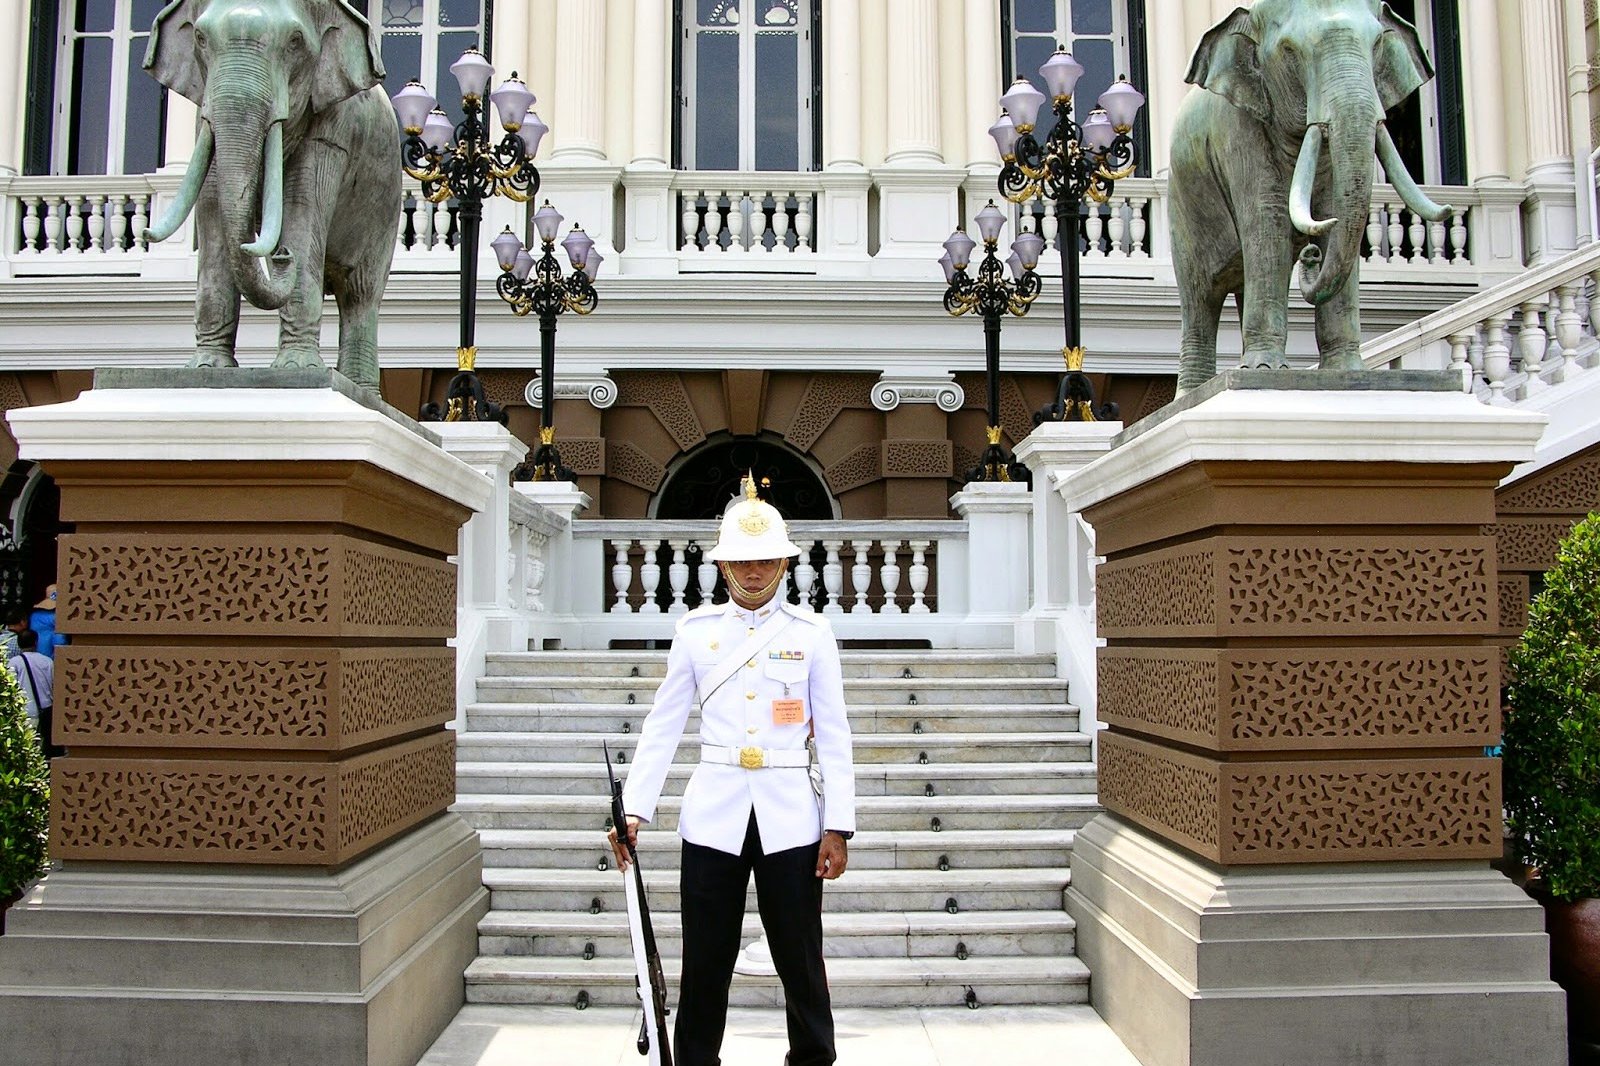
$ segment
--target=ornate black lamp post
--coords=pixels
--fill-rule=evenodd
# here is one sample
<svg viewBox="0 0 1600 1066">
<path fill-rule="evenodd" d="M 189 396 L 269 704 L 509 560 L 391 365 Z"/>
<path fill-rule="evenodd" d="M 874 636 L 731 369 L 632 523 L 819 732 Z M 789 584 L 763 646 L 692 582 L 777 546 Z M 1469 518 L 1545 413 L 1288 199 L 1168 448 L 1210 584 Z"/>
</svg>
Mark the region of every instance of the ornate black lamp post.
<svg viewBox="0 0 1600 1066">
<path fill-rule="evenodd" d="M 547 201 L 533 216 L 534 227 L 543 249 L 536 261 L 509 227 L 492 242 L 502 273 L 496 285 L 499 295 L 519 317 L 537 313 L 540 325 L 541 353 L 540 376 L 542 391 L 540 442 L 532 460 L 513 471 L 513 480 L 574 481 L 575 473 L 563 466 L 554 439 L 553 411 L 555 400 L 554 375 L 555 343 L 558 315 L 568 311 L 587 316 L 599 304 L 593 284 L 603 258 L 591 239 L 576 224 L 561 243 L 573 270 L 565 276 L 552 248 L 563 217 Z"/>
<path fill-rule="evenodd" d="M 999 361 L 1001 318 L 1005 313 L 1023 317 L 1043 287 L 1035 268 L 1045 240 L 1035 232 L 1022 232 L 1013 242 L 1008 264 L 1014 279 L 1008 281 L 995 249 L 1006 217 L 991 200 L 975 217 L 985 250 L 975 280 L 965 272 L 976 243 L 960 228 L 944 244 L 946 251 L 940 260 L 948 285 L 944 298 L 944 308 L 953 317 L 976 311 L 984 322 L 987 394 L 987 446 L 978 465 L 966 473 L 967 482 L 1027 480 L 1026 468 L 1016 464 L 1002 444 L 999 408 Z"/>
<path fill-rule="evenodd" d="M 478 49 L 469 47 L 450 69 L 462 91 L 464 120 L 455 126 L 420 82 L 411 80 L 392 100 L 406 139 L 402 145 L 403 167 L 407 174 L 422 183 L 423 196 L 435 204 L 454 197 L 458 203 L 458 247 L 460 254 L 460 341 L 458 349 L 458 372 L 448 386 L 444 410 L 431 403 L 423 406 L 423 420 L 505 421 L 504 411 L 486 399 L 475 370 L 476 269 L 483 199 L 500 194 L 525 203 L 537 193 L 541 178 L 532 161 L 548 128 L 531 109 L 535 98 L 515 72 L 493 92 L 486 91 L 495 71 Z M 497 142 L 491 141 L 484 95 L 495 104 L 505 135 Z"/>
<path fill-rule="evenodd" d="M 1034 136 L 1036 115 L 1048 99 L 1021 76 L 1001 98 L 1002 116 L 989 131 L 997 145 L 1004 164 L 999 177 L 999 190 L 1008 200 L 1019 203 L 1038 198 L 1054 201 L 1063 269 L 1066 370 L 1055 402 L 1035 414 L 1035 423 L 1048 420 L 1092 420 L 1118 417 L 1114 403 L 1096 407 L 1091 383 L 1083 371 L 1084 351 L 1081 338 L 1078 221 L 1086 198 L 1102 204 L 1110 197 L 1115 182 L 1133 173 L 1133 123 L 1145 98 L 1122 77 L 1098 98 L 1099 105 L 1080 126 L 1072 117 L 1072 93 L 1085 69 L 1063 49 L 1058 49 L 1040 68 L 1056 121 L 1042 145 Z"/>
</svg>

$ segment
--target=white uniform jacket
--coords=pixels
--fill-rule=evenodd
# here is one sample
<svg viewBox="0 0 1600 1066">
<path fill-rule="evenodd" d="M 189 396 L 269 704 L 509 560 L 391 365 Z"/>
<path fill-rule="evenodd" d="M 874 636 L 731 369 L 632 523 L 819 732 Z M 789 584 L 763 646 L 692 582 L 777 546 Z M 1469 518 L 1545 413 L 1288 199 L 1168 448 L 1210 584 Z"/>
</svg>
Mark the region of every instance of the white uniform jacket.
<svg viewBox="0 0 1600 1066">
<path fill-rule="evenodd" d="M 855 831 L 855 796 L 851 741 L 837 643 L 828 621 L 812 611 L 775 600 L 753 612 L 728 604 L 704 606 L 688 613 L 677 624 L 666 673 L 646 719 L 624 790 L 624 810 L 648 822 L 653 819 L 666 775 L 694 708 L 703 679 L 757 632 L 759 645 L 701 707 L 700 743 L 727 748 L 755 747 L 803 752 L 811 727 L 825 788 L 819 803 L 804 766 L 750 768 L 700 761 L 683 798 L 678 831 L 685 841 L 737 855 L 741 852 L 752 808 L 756 814 L 763 854 L 815 843 L 824 830 Z M 803 700 L 803 718 L 779 725 L 774 718 L 796 717 L 792 702 L 780 711 L 774 701 Z"/>
</svg>

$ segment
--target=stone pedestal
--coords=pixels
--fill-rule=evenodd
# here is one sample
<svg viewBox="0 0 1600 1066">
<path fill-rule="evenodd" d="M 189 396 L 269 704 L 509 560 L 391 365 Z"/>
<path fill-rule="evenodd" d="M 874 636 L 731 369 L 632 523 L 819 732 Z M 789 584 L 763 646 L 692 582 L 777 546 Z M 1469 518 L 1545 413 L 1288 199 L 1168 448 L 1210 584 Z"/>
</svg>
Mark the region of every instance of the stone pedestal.
<svg viewBox="0 0 1600 1066">
<path fill-rule="evenodd" d="M 1069 901 L 1097 1007 L 1146 1065 L 1420 1063 L 1560 1063 L 1563 996 L 1550 982 L 1539 908 L 1486 865 L 1501 849 L 1499 764 L 1483 753 L 1499 736 L 1498 598 L 1492 524 L 1497 480 L 1532 453 L 1543 418 L 1481 405 L 1440 374 L 1230 373 L 1123 434 L 1114 450 L 1066 481 L 1065 497 L 1097 530 L 1099 632 L 1100 797 L 1110 813 L 1078 836 Z"/>
<path fill-rule="evenodd" d="M 488 479 L 442 452 L 417 426 L 328 370 L 284 374 L 237 370 L 101 373 L 95 389 L 66 404 L 16 411 L 10 419 L 23 456 L 40 461 L 61 489 L 61 514 L 77 531 L 60 539 L 61 629 L 74 639 L 57 654 L 55 739 L 69 751 L 52 766 L 51 856 L 64 862 L 12 910 L 0 949 L 0 1028 L 15 1059 L 32 1063 L 235 1062 L 411 1064 L 457 1009 L 486 897 L 475 835 L 446 810 L 454 798 L 454 693 L 455 569 L 449 562 L 462 523 L 489 498 Z"/>
<path fill-rule="evenodd" d="M 545 611 L 530 623 L 528 638 L 530 648 L 552 650 L 576 645 L 570 632 L 574 613 L 603 614 L 600 582 L 572 581 L 572 574 L 599 574 L 603 572 L 599 539 L 584 542 L 592 551 L 592 555 L 585 555 L 572 537 L 572 521 L 592 504 L 591 498 L 573 482 L 515 482 L 512 491 L 538 505 L 562 524 L 560 530 L 550 535 L 545 547 L 543 562 L 545 573 Z"/>
<path fill-rule="evenodd" d="M 967 595 L 969 621 L 960 634 L 964 647 L 992 647 L 1000 643 L 984 633 L 991 628 L 1000 630 L 1000 639 L 1014 641 L 1015 619 L 1027 608 L 1029 573 L 1029 542 L 1032 501 L 1028 485 L 1018 482 L 972 482 L 949 499 L 952 509 L 968 522 Z"/>
</svg>

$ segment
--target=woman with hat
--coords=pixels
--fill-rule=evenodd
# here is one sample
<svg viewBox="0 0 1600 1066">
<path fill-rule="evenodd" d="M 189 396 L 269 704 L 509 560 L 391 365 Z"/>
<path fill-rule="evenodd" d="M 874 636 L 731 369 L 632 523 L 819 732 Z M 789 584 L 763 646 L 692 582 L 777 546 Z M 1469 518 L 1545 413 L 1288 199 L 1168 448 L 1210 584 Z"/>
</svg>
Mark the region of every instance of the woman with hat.
<svg viewBox="0 0 1600 1066">
<path fill-rule="evenodd" d="M 34 605 L 29 617 L 29 626 L 38 636 L 38 652 L 53 660 L 55 647 L 68 642 L 66 636 L 58 632 L 56 625 L 56 612 L 58 601 L 57 583 L 50 583 L 47 587 L 44 597 Z"/>
<path fill-rule="evenodd" d="M 752 479 L 745 480 L 745 496 L 726 510 L 709 560 L 719 563 L 730 601 L 690 611 L 676 627 L 664 679 L 647 716 L 623 794 L 629 837 L 654 818 L 665 778 L 695 705 L 700 707 L 699 761 L 683 798 L 678 828 L 682 841 L 681 894 L 685 948 L 673 1040 L 676 1066 L 716 1066 L 719 1056 L 750 876 L 754 873 L 760 917 L 785 995 L 790 1066 L 825 1066 L 835 1061 L 834 1028 L 822 949 L 822 884 L 843 874 L 855 825 L 854 770 L 837 643 L 828 621 L 808 609 L 788 604 L 782 594 L 789 558 L 799 554 L 777 509 L 757 498 Z M 807 741 L 813 738 L 822 784 L 813 785 Z M 625 865 L 627 852 L 610 833 L 619 862 Z"/>
</svg>

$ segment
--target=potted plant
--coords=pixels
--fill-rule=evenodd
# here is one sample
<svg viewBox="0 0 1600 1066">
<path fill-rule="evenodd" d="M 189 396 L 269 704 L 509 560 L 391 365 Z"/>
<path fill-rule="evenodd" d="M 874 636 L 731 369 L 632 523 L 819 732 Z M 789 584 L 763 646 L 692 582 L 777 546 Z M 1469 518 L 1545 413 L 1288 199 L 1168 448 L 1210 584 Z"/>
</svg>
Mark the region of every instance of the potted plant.
<svg viewBox="0 0 1600 1066">
<path fill-rule="evenodd" d="M 1511 658 L 1512 673 L 1504 731 L 1504 799 L 1514 855 L 1529 871 L 1528 889 L 1544 905 L 1551 944 L 1552 976 L 1568 993 L 1569 1042 L 1574 1062 L 1600 1061 L 1600 512 L 1579 523 L 1559 548 L 1556 560 L 1530 610 L 1530 624 Z"/>
</svg>

